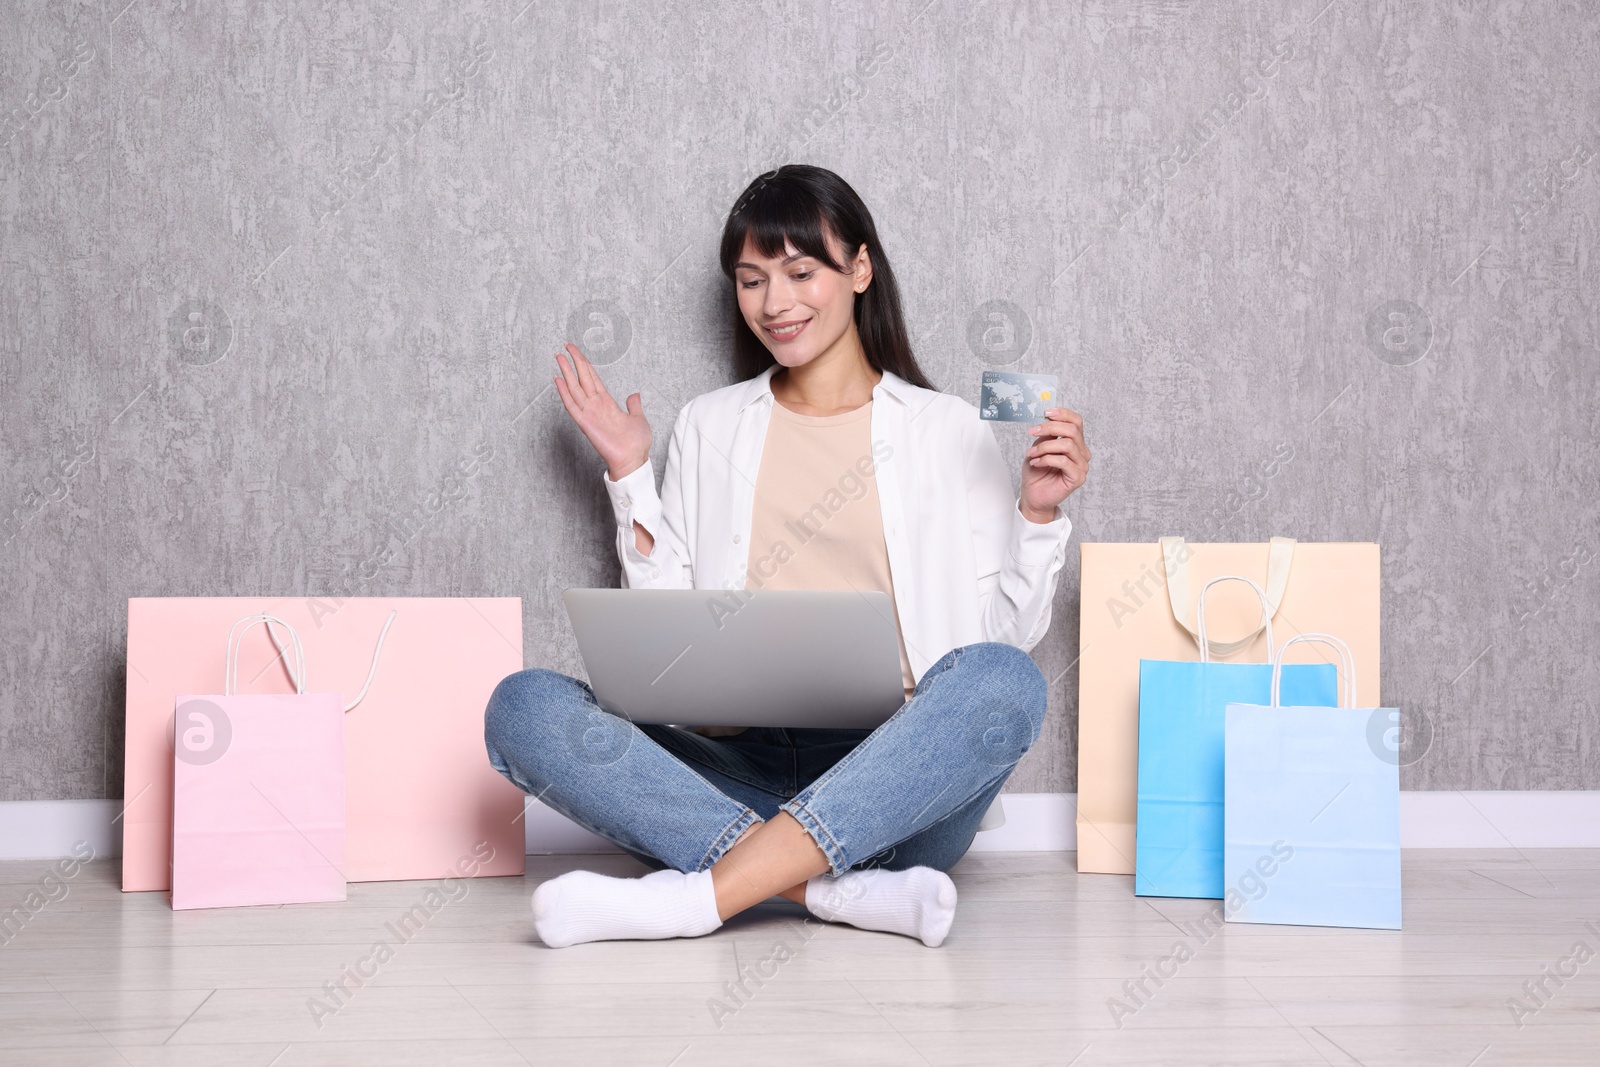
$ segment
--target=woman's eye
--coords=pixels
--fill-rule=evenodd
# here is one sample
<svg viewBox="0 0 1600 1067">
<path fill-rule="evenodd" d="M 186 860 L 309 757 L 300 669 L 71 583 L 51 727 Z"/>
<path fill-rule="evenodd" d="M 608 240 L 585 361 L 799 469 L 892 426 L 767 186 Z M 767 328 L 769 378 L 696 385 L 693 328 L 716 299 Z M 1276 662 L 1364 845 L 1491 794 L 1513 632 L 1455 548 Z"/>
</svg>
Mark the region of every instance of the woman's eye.
<svg viewBox="0 0 1600 1067">
<path fill-rule="evenodd" d="M 797 273 L 793 276 L 795 281 L 802 281 L 812 276 L 815 272 L 811 271 L 802 271 Z"/>
<path fill-rule="evenodd" d="M 748 289 L 758 286 L 760 283 L 760 279 L 754 279 L 750 280 L 747 280 L 741 283 L 742 287 Z"/>
</svg>

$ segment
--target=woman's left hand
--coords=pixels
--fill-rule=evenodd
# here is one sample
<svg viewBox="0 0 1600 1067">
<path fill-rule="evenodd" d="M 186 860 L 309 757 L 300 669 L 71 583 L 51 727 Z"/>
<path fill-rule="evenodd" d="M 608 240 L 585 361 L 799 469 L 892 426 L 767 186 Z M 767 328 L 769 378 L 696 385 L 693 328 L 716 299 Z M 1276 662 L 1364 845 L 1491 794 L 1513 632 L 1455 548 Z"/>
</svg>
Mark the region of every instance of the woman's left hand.
<svg viewBox="0 0 1600 1067">
<path fill-rule="evenodd" d="M 1037 522 L 1051 521 L 1057 506 L 1085 482 L 1091 455 L 1084 436 L 1082 416 L 1070 409 L 1052 408 L 1045 411 L 1046 421 L 1029 428 L 1035 440 L 1024 456 L 1019 508 L 1026 517 Z"/>
</svg>

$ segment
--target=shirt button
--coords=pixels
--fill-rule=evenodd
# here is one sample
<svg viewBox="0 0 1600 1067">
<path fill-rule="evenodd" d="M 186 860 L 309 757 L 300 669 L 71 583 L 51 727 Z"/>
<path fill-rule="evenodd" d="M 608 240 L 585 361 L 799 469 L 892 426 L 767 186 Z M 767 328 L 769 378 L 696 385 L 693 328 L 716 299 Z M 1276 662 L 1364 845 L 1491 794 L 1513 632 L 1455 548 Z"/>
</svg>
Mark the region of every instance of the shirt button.
<svg viewBox="0 0 1600 1067">
<path fill-rule="evenodd" d="M 734 534 L 732 539 L 735 544 L 740 543 L 741 539 L 741 535 L 737 534 Z"/>
<path fill-rule="evenodd" d="M 624 495 L 619 502 L 624 509 L 631 507 L 631 497 Z"/>
<path fill-rule="evenodd" d="M 651 578 L 660 578 L 660 573 L 659 569 L 653 569 L 651 572 Z"/>
</svg>

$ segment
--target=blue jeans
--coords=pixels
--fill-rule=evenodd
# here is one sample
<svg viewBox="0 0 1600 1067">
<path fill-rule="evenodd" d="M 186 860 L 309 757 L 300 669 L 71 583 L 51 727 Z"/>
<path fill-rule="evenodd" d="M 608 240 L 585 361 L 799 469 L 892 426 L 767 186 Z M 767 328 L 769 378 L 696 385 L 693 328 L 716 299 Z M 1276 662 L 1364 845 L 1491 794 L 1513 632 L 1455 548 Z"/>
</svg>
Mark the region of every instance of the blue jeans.
<svg viewBox="0 0 1600 1067">
<path fill-rule="evenodd" d="M 652 867 L 690 872 L 707 869 L 752 825 L 786 811 L 806 829 L 826 857 L 833 875 L 864 867 L 948 869 L 967 852 L 988 807 L 1040 731 L 1047 707 L 1045 678 L 1028 654 L 1006 643 L 982 642 L 954 648 L 928 670 L 902 708 L 875 730 L 753 728 L 726 737 L 707 737 L 673 726 L 635 724 L 600 710 L 587 683 L 547 669 L 522 670 L 499 682 L 486 709 L 485 738 L 490 763 L 518 787 Z"/>
</svg>

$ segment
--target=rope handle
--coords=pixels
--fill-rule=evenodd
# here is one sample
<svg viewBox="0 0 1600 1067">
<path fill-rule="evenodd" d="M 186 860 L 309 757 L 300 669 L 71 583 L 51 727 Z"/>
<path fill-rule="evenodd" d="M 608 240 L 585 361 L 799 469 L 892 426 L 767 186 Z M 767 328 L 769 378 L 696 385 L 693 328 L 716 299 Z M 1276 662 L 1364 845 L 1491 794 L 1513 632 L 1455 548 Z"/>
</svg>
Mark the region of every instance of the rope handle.
<svg viewBox="0 0 1600 1067">
<path fill-rule="evenodd" d="M 1280 686 L 1283 655 L 1290 645 L 1300 642 L 1325 644 L 1335 648 L 1340 655 L 1344 684 L 1342 695 L 1344 703 L 1338 706 L 1353 708 L 1356 703 L 1356 676 L 1353 653 L 1342 639 L 1325 633 L 1307 632 L 1291 638 L 1281 646 L 1274 661 L 1271 689 L 1271 707 L 1280 708 Z"/>
<path fill-rule="evenodd" d="M 1245 644 L 1253 640 L 1256 633 L 1264 629 L 1266 637 L 1266 662 L 1273 663 L 1273 635 L 1271 619 L 1275 609 L 1266 592 L 1250 578 L 1236 575 L 1226 575 L 1209 580 L 1201 591 L 1197 610 L 1198 632 L 1197 638 L 1200 651 L 1200 663 L 1209 662 L 1213 647 L 1207 638 L 1207 625 L 1205 607 L 1206 595 L 1211 586 L 1228 581 L 1240 581 L 1248 585 L 1257 595 L 1262 607 L 1262 623 L 1246 640 Z M 1238 644 L 1236 650 L 1246 646 Z M 1225 656 L 1231 652 L 1219 652 Z"/>
<path fill-rule="evenodd" d="M 276 617 L 263 613 L 239 620 L 230 631 L 225 674 L 224 695 L 232 695 L 236 684 L 238 645 L 235 640 L 236 632 L 240 645 L 244 634 L 255 624 L 265 624 L 268 634 L 281 656 L 287 657 L 289 653 L 285 650 L 272 626 L 274 622 L 288 630 L 295 659 L 289 667 L 290 677 L 295 686 L 297 695 L 304 695 L 306 675 L 303 646 L 299 635 L 291 625 Z M 345 713 L 351 711 L 365 698 L 373 681 L 386 636 L 398 612 L 391 610 L 378 637 L 367 676 L 356 698 L 344 708 Z M 245 630 L 238 630 L 242 624 Z"/>
<path fill-rule="evenodd" d="M 1165 572 L 1169 603 L 1174 618 L 1195 640 L 1200 638 L 1191 617 L 1187 561 L 1191 553 L 1182 537 L 1168 536 L 1159 539 Z M 1270 539 L 1266 571 L 1265 590 L 1273 615 L 1277 613 L 1284 597 L 1292 566 L 1296 541 L 1290 538 L 1275 536 Z M 1209 656 L 1226 657 L 1249 646 L 1263 628 L 1258 626 L 1255 630 L 1233 641 L 1212 641 L 1207 650 Z"/>
<path fill-rule="evenodd" d="M 238 651 L 245 633 L 258 624 L 265 624 L 270 635 L 272 622 L 283 625 L 290 633 L 295 655 L 286 665 L 297 695 L 304 695 L 306 678 L 303 645 L 294 628 L 282 620 L 265 613 L 247 616 L 235 622 L 229 632 L 225 664 L 224 695 L 233 696 L 236 688 Z M 280 644 L 278 646 L 280 654 L 287 655 Z M 273 644 L 278 645 L 275 635 Z"/>
</svg>

